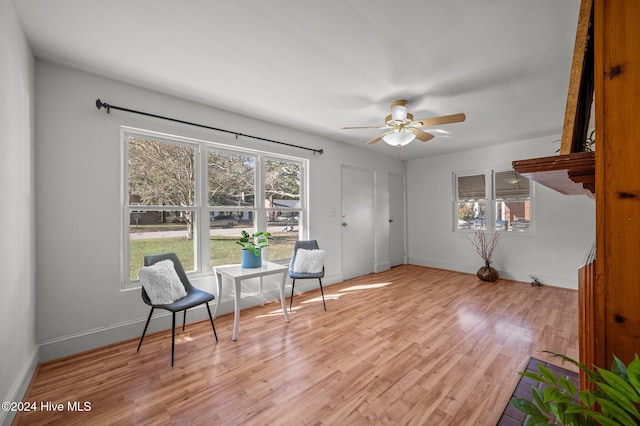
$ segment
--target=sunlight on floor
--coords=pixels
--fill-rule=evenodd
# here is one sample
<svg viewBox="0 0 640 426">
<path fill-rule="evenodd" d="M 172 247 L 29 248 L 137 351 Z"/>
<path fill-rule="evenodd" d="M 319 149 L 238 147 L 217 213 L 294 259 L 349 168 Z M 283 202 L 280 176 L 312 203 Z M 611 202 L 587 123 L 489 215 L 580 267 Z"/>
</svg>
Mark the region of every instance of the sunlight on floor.
<svg viewBox="0 0 640 426">
<path fill-rule="evenodd" d="M 368 284 L 362 285 L 358 285 L 346 288 L 340 291 L 344 292 L 355 291 L 363 290 L 380 288 L 383 287 L 393 284 L 392 282 L 386 282 L 384 283 Z"/>
<path fill-rule="evenodd" d="M 283 313 L 282 309 L 278 308 L 280 309 L 273 310 L 263 314 L 260 314 L 253 317 L 255 318 L 264 318 L 278 316 L 278 317 L 282 317 Z"/>
<path fill-rule="evenodd" d="M 359 291 L 376 289 L 385 287 L 393 284 L 393 282 L 383 282 L 379 283 L 357 285 L 338 290 L 343 294 L 331 294 L 329 293 L 325 294 L 325 301 L 333 300 L 337 300 L 341 297 L 354 292 Z M 299 302 L 290 310 L 290 313 L 294 313 L 304 308 L 304 305 L 320 303 L 322 302 L 322 296 L 319 296 Z M 282 309 L 278 308 L 270 311 L 266 313 L 262 313 L 253 317 L 255 318 L 263 318 L 277 316 L 282 316 Z M 326 287 L 324 291 L 327 291 Z"/>
<path fill-rule="evenodd" d="M 193 341 L 195 339 L 189 334 L 184 334 L 184 332 L 179 334 L 177 333 L 176 332 L 175 340 L 176 344 Z"/>
</svg>

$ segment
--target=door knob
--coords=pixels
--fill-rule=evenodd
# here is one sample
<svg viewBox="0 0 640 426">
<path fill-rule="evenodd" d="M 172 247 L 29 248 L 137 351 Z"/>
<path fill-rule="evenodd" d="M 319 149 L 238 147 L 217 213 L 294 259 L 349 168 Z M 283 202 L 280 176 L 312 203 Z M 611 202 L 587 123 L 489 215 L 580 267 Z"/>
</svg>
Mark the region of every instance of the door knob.
<svg viewBox="0 0 640 426">
<path fill-rule="evenodd" d="M 344 222 L 342 224 L 343 227 L 347 227 L 348 225 L 348 223 Z"/>
</svg>

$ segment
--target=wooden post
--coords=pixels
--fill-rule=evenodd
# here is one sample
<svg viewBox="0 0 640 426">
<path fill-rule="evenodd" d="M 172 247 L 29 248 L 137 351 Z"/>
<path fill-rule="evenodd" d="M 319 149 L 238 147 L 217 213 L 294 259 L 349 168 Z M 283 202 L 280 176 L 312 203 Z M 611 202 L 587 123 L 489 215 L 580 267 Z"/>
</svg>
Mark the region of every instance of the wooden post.
<svg viewBox="0 0 640 426">
<path fill-rule="evenodd" d="M 637 21 L 640 16 L 640 1 L 595 0 L 594 10 L 596 137 L 596 227 L 597 251 L 595 269 L 595 364 L 600 367 L 610 367 L 614 354 L 626 364 L 640 351 L 640 56 L 637 49 L 640 44 L 640 26 Z"/>
</svg>

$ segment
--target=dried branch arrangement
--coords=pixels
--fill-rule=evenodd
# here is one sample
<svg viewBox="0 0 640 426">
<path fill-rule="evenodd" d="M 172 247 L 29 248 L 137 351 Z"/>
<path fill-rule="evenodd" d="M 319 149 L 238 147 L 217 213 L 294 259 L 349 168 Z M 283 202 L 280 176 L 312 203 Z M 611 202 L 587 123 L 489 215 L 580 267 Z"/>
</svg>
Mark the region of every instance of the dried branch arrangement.
<svg viewBox="0 0 640 426">
<path fill-rule="evenodd" d="M 492 259 L 493 253 L 497 245 L 499 238 L 499 232 L 489 233 L 483 229 L 476 229 L 474 235 L 470 239 L 472 243 L 476 248 L 477 252 L 480 256 L 485 262 L 487 264 L 491 263 Z"/>
</svg>

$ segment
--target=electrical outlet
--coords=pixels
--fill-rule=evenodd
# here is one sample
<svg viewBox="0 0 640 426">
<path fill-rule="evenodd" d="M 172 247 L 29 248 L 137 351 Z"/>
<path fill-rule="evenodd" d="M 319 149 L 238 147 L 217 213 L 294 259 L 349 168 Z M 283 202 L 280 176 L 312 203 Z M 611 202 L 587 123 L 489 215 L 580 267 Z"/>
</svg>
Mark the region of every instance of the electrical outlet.
<svg viewBox="0 0 640 426">
<path fill-rule="evenodd" d="M 530 275 L 531 283 L 532 286 L 542 286 L 543 284 L 539 281 L 537 277 L 533 275 Z"/>
</svg>

